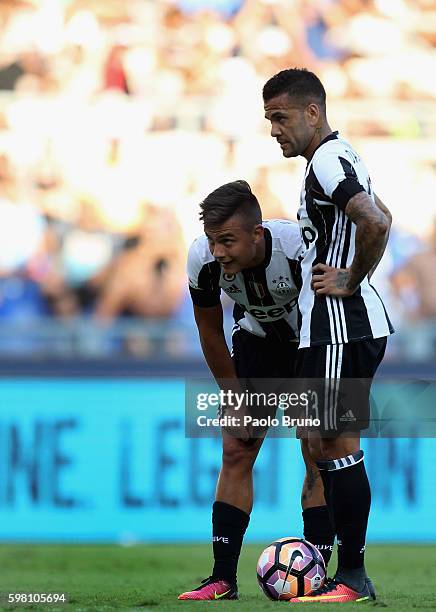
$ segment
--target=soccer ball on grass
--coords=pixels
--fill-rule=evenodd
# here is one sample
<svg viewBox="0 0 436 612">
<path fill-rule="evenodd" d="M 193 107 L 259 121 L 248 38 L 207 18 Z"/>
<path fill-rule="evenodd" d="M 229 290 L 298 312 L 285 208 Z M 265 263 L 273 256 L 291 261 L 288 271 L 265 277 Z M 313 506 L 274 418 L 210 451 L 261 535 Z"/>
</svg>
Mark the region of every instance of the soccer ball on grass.
<svg viewBox="0 0 436 612">
<path fill-rule="evenodd" d="M 257 565 L 257 577 L 259 585 L 267 597 L 273 600 L 288 600 L 292 598 L 307 595 L 324 584 L 326 574 L 324 560 L 316 547 L 306 540 L 294 537 L 288 537 L 277 540 L 271 544 L 261 553 Z"/>
</svg>

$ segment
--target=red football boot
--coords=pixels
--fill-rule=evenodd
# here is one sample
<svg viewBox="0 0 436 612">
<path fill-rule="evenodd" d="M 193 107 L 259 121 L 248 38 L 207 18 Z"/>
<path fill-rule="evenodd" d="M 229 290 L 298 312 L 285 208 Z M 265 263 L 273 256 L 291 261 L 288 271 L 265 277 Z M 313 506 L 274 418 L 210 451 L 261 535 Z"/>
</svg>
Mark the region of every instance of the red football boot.
<svg viewBox="0 0 436 612">
<path fill-rule="evenodd" d="M 201 585 L 194 590 L 182 593 L 178 598 L 180 600 L 218 600 L 222 599 L 229 600 L 233 600 L 238 599 L 238 593 L 236 585 L 223 580 L 217 580 L 216 578 L 210 577 L 202 581 Z"/>
<path fill-rule="evenodd" d="M 334 579 L 328 579 L 326 583 L 320 588 L 316 590 L 309 595 L 305 596 L 292 598 L 289 602 L 294 603 L 331 603 L 364 602 L 375 599 L 375 597 L 368 587 L 368 582 L 365 582 L 364 588 L 360 593 L 342 583 L 338 582 Z"/>
</svg>

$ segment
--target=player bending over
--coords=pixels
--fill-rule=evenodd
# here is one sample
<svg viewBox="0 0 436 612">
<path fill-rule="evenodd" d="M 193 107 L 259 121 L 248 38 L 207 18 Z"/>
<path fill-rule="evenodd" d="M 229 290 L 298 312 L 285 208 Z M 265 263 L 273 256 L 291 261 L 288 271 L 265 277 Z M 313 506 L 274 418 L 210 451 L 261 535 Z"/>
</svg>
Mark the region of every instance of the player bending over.
<svg viewBox="0 0 436 612">
<path fill-rule="evenodd" d="M 261 208 L 246 181 L 236 181 L 220 187 L 207 196 L 201 204 L 201 216 L 205 233 L 192 243 L 188 258 L 188 273 L 195 318 L 205 359 L 216 380 L 261 378 L 266 379 L 293 378 L 298 345 L 297 304 L 301 245 L 298 223 L 282 220 L 262 221 Z M 214 563 L 212 574 L 198 588 L 180 595 L 179 599 L 198 600 L 238 598 L 236 574 L 244 534 L 248 526 L 253 503 L 253 466 L 263 441 L 263 437 L 244 439 L 222 430 L 222 462 L 212 514 Z M 327 564 L 330 557 L 334 539 L 323 494 L 323 488 L 317 467 L 310 458 L 307 439 L 301 441 L 306 465 L 306 475 L 302 495 L 304 536 L 319 548 Z M 223 330 L 223 313 L 220 298 L 221 289 L 235 302 L 231 357 Z"/>
</svg>

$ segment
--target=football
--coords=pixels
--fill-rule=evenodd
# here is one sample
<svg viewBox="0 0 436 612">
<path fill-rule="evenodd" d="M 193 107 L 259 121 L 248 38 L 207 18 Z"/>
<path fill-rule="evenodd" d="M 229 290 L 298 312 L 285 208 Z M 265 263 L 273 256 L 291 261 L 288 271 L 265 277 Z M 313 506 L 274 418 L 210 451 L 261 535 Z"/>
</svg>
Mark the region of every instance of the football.
<svg viewBox="0 0 436 612">
<path fill-rule="evenodd" d="M 288 537 L 276 540 L 261 553 L 257 565 L 257 580 L 262 590 L 269 599 L 276 600 L 287 600 L 309 594 L 323 585 L 326 573 L 323 557 L 315 546 L 306 540 L 294 537 Z"/>
</svg>

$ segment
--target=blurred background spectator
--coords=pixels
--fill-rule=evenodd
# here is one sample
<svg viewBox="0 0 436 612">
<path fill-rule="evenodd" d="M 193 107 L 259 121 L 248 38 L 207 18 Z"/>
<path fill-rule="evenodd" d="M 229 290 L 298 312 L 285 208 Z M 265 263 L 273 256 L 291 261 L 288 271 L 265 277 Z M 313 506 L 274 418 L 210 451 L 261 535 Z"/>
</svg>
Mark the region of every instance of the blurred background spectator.
<svg viewBox="0 0 436 612">
<path fill-rule="evenodd" d="M 219 184 L 242 177 L 250 182 L 267 216 L 295 218 L 303 161 L 281 159 L 263 118 L 261 87 L 267 78 L 285 66 L 304 66 L 317 72 L 328 90 L 330 123 L 351 139 L 366 159 L 378 194 L 392 210 L 394 223 L 389 249 L 374 281 L 387 297 L 397 328 L 403 319 L 417 321 L 413 333 L 423 338 L 412 358 L 434 357 L 436 342 L 436 287 L 433 278 L 436 239 L 431 220 L 436 217 L 436 80 L 432 76 L 436 62 L 436 6 L 432 0 L 128 0 L 3 0 L 0 11 L 0 354 L 127 354 L 143 357 L 165 351 L 182 358 L 198 351 L 186 290 L 184 267 L 188 245 L 199 232 L 198 202 Z M 390 359 L 404 358 L 411 329 L 410 325 L 391 342 Z M 429 323 L 424 333 L 418 330 L 421 322 Z"/>
</svg>

